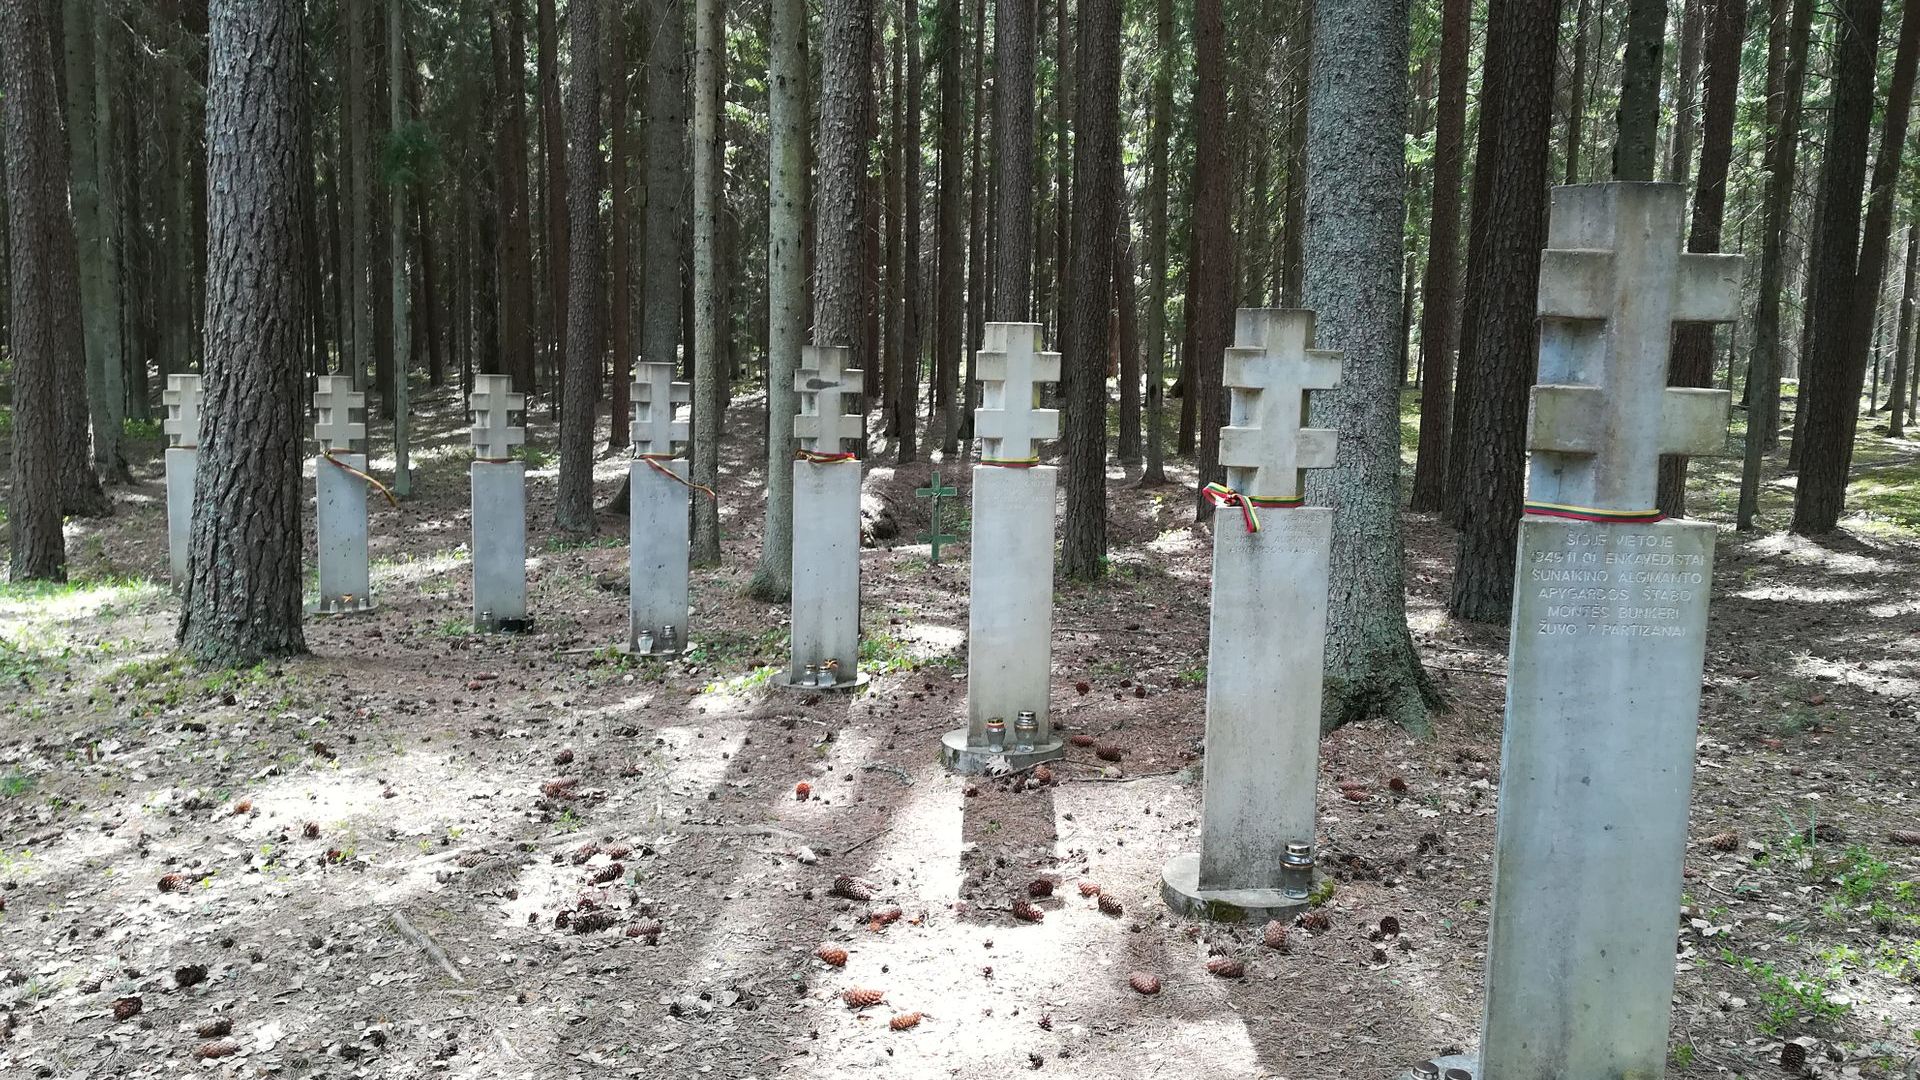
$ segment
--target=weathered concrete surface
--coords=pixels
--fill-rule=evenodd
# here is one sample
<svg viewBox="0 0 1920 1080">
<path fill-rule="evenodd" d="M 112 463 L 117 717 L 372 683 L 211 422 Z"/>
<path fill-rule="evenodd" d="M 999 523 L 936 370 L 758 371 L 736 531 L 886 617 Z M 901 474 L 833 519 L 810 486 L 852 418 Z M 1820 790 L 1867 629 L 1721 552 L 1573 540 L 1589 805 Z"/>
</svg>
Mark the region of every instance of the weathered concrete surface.
<svg viewBox="0 0 1920 1080">
<path fill-rule="evenodd" d="M 338 465 L 323 456 L 315 459 L 316 481 L 315 520 L 318 556 L 318 613 L 332 613 L 372 609 L 368 554 L 368 531 L 367 482 L 341 468 L 341 464 L 364 473 L 367 465 L 366 454 L 334 452 Z"/>
<path fill-rule="evenodd" d="M 1697 727 L 1715 529 L 1703 524 L 1605 525 L 1531 517 L 1521 523 L 1503 752 L 1481 1060 L 1490 1079 L 1547 1077 L 1573 1080 L 1660 1077 L 1665 1069 L 1685 844 Z"/>
<path fill-rule="evenodd" d="M 524 462 L 471 462 L 470 483 L 472 517 L 473 614 L 475 628 L 488 632 L 501 629 L 501 623 L 523 624 L 527 616 L 525 473 Z"/>
<path fill-rule="evenodd" d="M 196 480 L 197 450 L 189 447 L 168 447 L 164 455 L 164 464 L 170 576 L 175 586 L 179 587 L 186 580 L 191 539 L 191 522 Z"/>
<path fill-rule="evenodd" d="M 1309 900 L 1286 897 L 1278 888 L 1239 889 L 1235 888 L 1215 889 L 1203 888 L 1200 883 L 1201 854 L 1189 853 L 1174 857 L 1162 866 L 1161 898 L 1175 913 L 1185 917 L 1225 923 L 1262 922 L 1273 919 L 1287 920 L 1309 907 Z"/>
<path fill-rule="evenodd" d="M 637 651 L 642 630 L 653 633 L 654 645 L 649 656 L 683 652 L 689 643 L 689 487 L 662 474 L 643 459 L 630 463 L 630 620 L 627 648 Z M 684 481 L 689 473 L 689 463 L 682 458 L 656 463 Z M 671 651 L 664 647 L 664 627 L 673 626 L 678 644 Z"/>
<path fill-rule="evenodd" d="M 861 681 L 857 673 L 860 602 L 860 491 L 863 469 L 857 461 L 820 464 L 800 460 L 794 463 L 794 500 L 793 575 L 790 664 L 786 680 L 791 686 L 808 665 L 838 661 L 837 677 L 839 688 L 851 688 Z"/>
</svg>

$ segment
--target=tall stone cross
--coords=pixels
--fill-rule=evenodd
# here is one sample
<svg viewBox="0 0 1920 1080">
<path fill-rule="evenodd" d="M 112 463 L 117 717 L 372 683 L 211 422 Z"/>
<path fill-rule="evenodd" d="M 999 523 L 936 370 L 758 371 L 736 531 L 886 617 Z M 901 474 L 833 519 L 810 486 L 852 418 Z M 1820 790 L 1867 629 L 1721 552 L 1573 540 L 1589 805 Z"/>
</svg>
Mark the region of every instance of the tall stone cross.
<svg viewBox="0 0 1920 1080">
<path fill-rule="evenodd" d="M 800 396 L 800 411 L 794 422 L 794 434 L 805 449 L 819 453 L 839 453 L 843 451 L 843 440 L 860 440 L 866 432 L 863 412 L 845 413 L 845 397 L 864 394 L 864 372 L 845 366 L 851 354 L 848 347 L 807 346 L 803 350 L 802 367 L 795 374 L 795 387 Z"/>
<path fill-rule="evenodd" d="M 1037 323 L 987 323 L 984 329 L 983 347 L 976 355 L 977 376 L 982 383 L 981 405 L 975 412 L 975 435 L 981 439 L 984 459 L 1023 462 L 1036 456 L 1035 442 L 1059 438 L 1059 411 L 1033 407 L 1038 383 L 1059 381 L 1061 361 L 1059 352 L 1040 352 L 1041 328 Z"/>
<path fill-rule="evenodd" d="M 687 443 L 690 437 L 689 422 L 677 419 L 679 406 L 691 403 L 690 383 L 674 380 L 675 364 L 662 362 L 645 362 L 640 364 L 631 388 L 630 399 L 634 406 L 630 427 L 630 441 L 636 454 L 669 455 L 677 453 L 677 446 Z"/>
<path fill-rule="evenodd" d="M 1219 459 L 1226 468 L 1229 487 L 1252 498 L 1294 499 L 1302 495 L 1305 469 L 1329 468 L 1335 463 L 1336 431 L 1307 428 L 1308 391 L 1333 389 L 1340 382 L 1341 352 L 1313 349 L 1314 315 L 1312 311 L 1288 309 L 1241 309 L 1237 314 L 1235 345 L 1224 352 L 1224 384 L 1231 389 L 1229 424 L 1220 431 Z"/>
<path fill-rule="evenodd" d="M 525 412 L 525 395 L 512 392 L 512 377 L 507 375 L 476 375 L 469 403 L 472 419 L 470 437 L 476 458 L 485 461 L 503 461 L 511 457 L 515 447 L 525 443 L 525 428 L 511 425 L 512 414 Z"/>
<path fill-rule="evenodd" d="M 366 424 L 352 420 L 354 410 L 364 410 L 366 394 L 353 389 L 351 378 L 346 376 L 318 376 L 314 399 L 317 417 L 314 427 L 314 437 L 324 453 L 331 451 L 353 452 L 355 443 L 366 439 Z"/>
<path fill-rule="evenodd" d="M 1678 185 L 1616 183 L 1555 188 L 1539 281 L 1538 310 L 1541 320 L 1538 385 L 1533 388 L 1529 424 L 1529 501 L 1612 511 L 1642 511 L 1654 507 L 1660 454 L 1709 455 L 1722 450 L 1730 400 L 1727 391 L 1667 387 L 1669 349 L 1674 322 L 1727 322 L 1737 317 L 1742 257 L 1684 252 L 1680 250 L 1685 195 Z"/>
<path fill-rule="evenodd" d="M 163 402 L 168 414 L 162 426 L 171 446 L 186 449 L 196 449 L 201 432 L 202 381 L 200 376 L 188 374 L 169 375 L 167 387 L 163 392 Z"/>
</svg>

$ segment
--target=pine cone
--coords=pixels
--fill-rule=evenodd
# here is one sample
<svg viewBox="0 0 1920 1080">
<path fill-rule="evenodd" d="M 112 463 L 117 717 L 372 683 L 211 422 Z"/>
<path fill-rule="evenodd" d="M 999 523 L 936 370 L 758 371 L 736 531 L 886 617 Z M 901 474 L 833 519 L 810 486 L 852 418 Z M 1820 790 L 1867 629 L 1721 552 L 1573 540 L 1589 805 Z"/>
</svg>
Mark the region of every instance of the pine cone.
<svg viewBox="0 0 1920 1080">
<path fill-rule="evenodd" d="M 104 986 L 105 978 L 97 973 L 87 977 L 80 982 L 77 987 L 82 994 L 95 994 Z"/>
<path fill-rule="evenodd" d="M 895 1015 L 889 1022 L 890 1029 L 896 1032 L 905 1031 L 918 1025 L 925 1014 L 918 1011 Z"/>
<path fill-rule="evenodd" d="M 839 875 L 834 880 L 829 895 L 862 902 L 869 901 L 873 898 L 872 888 L 868 883 L 849 875 Z"/>
<path fill-rule="evenodd" d="M 175 872 L 163 875 L 158 882 L 159 891 L 164 893 L 173 892 L 184 892 L 188 890 L 189 884 L 187 877 L 183 874 Z"/>
<path fill-rule="evenodd" d="M 1076 692 L 1080 695 L 1085 695 L 1089 693 L 1091 689 L 1090 685 L 1086 680 L 1076 682 L 1075 687 Z"/>
<path fill-rule="evenodd" d="M 1389 780 L 1388 785 L 1391 791 L 1397 794 L 1404 794 L 1408 792 L 1409 788 L 1408 782 L 1402 777 L 1398 776 L 1394 776 Z"/>
<path fill-rule="evenodd" d="M 1299 917 L 1298 925 L 1307 930 L 1314 933 L 1325 932 L 1331 928 L 1331 919 L 1325 913 L 1318 911 L 1309 911 Z"/>
<path fill-rule="evenodd" d="M 608 855 L 612 859 L 616 861 L 623 860 L 630 855 L 633 849 L 628 843 L 613 843 L 601 847 L 601 852 Z"/>
<path fill-rule="evenodd" d="M 564 748 L 555 755 L 554 764 L 558 766 L 564 766 L 573 763 L 575 756 L 573 751 L 569 748 Z"/>
<path fill-rule="evenodd" d="M 1726 831 L 1710 837 L 1706 840 L 1706 844 L 1715 850 L 1722 852 L 1734 852 L 1740 845 L 1740 837 L 1735 831 Z"/>
<path fill-rule="evenodd" d="M 309 821 L 304 824 L 302 832 L 305 839 L 316 839 L 320 837 L 321 831 L 319 824 L 317 822 Z"/>
<path fill-rule="evenodd" d="M 632 924 L 627 928 L 627 937 L 643 939 L 650 945 L 656 945 L 663 930 L 662 924 L 656 921 L 649 920 Z"/>
<path fill-rule="evenodd" d="M 578 778 L 572 777 L 561 777 L 544 782 L 541 786 L 541 793 L 549 799 L 574 799 L 573 789 L 578 785 Z"/>
<path fill-rule="evenodd" d="M 1053 895 L 1055 888 L 1055 882 L 1047 878 L 1036 878 L 1028 884 L 1028 894 L 1034 898 L 1046 898 Z"/>
<path fill-rule="evenodd" d="M 584 864 L 601 851 L 600 846 L 597 842 L 589 842 L 574 850 L 570 857 L 572 862 L 576 865 Z"/>
<path fill-rule="evenodd" d="M 596 885 L 603 885 L 617 881 L 624 876 L 624 866 L 617 861 L 589 875 L 589 884 Z"/>
<path fill-rule="evenodd" d="M 1367 801 L 1370 797 L 1368 790 L 1364 787 L 1342 789 L 1342 794 L 1347 801 L 1360 802 Z"/>
<path fill-rule="evenodd" d="M 1136 699 L 1144 699 L 1147 695 L 1147 688 L 1143 685 L 1135 685 L 1133 688 L 1133 694 Z"/>
<path fill-rule="evenodd" d="M 1118 918 L 1124 914 L 1124 906 L 1118 899 L 1109 894 L 1101 893 L 1098 898 L 1097 905 L 1101 913 L 1110 917 Z"/>
<path fill-rule="evenodd" d="M 1089 898 L 1097 896 L 1101 894 L 1101 886 L 1093 882 L 1083 881 L 1078 884 L 1078 891 L 1083 898 Z"/>
<path fill-rule="evenodd" d="M 828 944 L 823 944 L 816 949 L 814 956 L 832 967 L 844 967 L 848 961 L 849 955 L 847 950 Z"/>
<path fill-rule="evenodd" d="M 238 1044 L 230 1040 L 219 1040 L 205 1043 L 195 1049 L 194 1057 L 201 1060 L 208 1060 L 228 1057 L 236 1054 L 239 1050 Z"/>
<path fill-rule="evenodd" d="M 804 802 L 810 798 L 812 790 L 809 783 L 803 781 L 796 783 L 794 791 L 796 800 Z"/>
<path fill-rule="evenodd" d="M 1397 917 L 1390 915 L 1382 917 L 1379 923 L 1379 929 L 1382 936 L 1393 937 L 1398 936 L 1401 932 L 1401 926 Z"/>
<path fill-rule="evenodd" d="M 841 994 L 843 1002 L 851 1008 L 858 1010 L 879 1004 L 884 998 L 885 992 L 881 990 L 854 987 L 848 989 Z"/>
<path fill-rule="evenodd" d="M 1032 774 L 1033 779 L 1042 785 L 1050 785 L 1054 783 L 1055 779 L 1053 772 L 1046 765 L 1042 765 L 1035 768 Z"/>
<path fill-rule="evenodd" d="M 177 968 L 173 973 L 175 982 L 177 987 L 183 989 L 205 982 L 209 971 L 205 965 L 189 964 Z"/>
<path fill-rule="evenodd" d="M 1244 965 L 1240 960 L 1226 956 L 1219 956 L 1208 961 L 1206 967 L 1209 973 L 1217 977 L 1236 979 L 1243 977 L 1245 973 Z"/>
<path fill-rule="evenodd" d="M 1263 934 L 1263 943 L 1266 947 L 1283 953 L 1288 950 L 1288 933 L 1287 928 L 1280 920 L 1271 920 L 1266 924 Z"/>
<path fill-rule="evenodd" d="M 1043 921 L 1044 913 L 1037 907 L 1022 897 L 1014 901 L 1012 905 L 1012 913 L 1016 919 L 1028 922 L 1037 923 Z"/>
<path fill-rule="evenodd" d="M 1807 1055 L 1805 1047 L 1801 1043 L 1789 1042 L 1782 1046 L 1780 1054 L 1780 1064 L 1782 1068 L 1797 1076 L 1805 1071 L 1807 1063 Z"/>
<path fill-rule="evenodd" d="M 903 917 L 903 911 L 898 905 L 873 910 L 868 913 L 868 930 L 877 933 Z"/>
<path fill-rule="evenodd" d="M 230 1018 L 221 1017 L 202 1022 L 196 1029 L 197 1036 L 209 1040 L 224 1037 L 232 1032 L 232 1022 Z"/>
<path fill-rule="evenodd" d="M 1920 830 L 1896 830 L 1891 832 L 1889 838 L 1893 843 L 1905 845 L 1920 845 Z"/>
<path fill-rule="evenodd" d="M 232 816 L 241 816 L 249 814 L 253 809 L 253 804 L 251 800 L 241 800 L 233 806 Z"/>
<path fill-rule="evenodd" d="M 1119 747 L 1108 744 L 1101 744 L 1095 748 L 1095 754 L 1099 759 L 1111 762 L 1118 762 L 1122 760 L 1123 754 Z"/>
<path fill-rule="evenodd" d="M 595 933 L 610 928 L 618 921 L 612 912 L 602 909 L 578 914 L 571 919 L 570 928 L 577 934 Z"/>
<path fill-rule="evenodd" d="M 116 1021 L 123 1022 L 137 1016 L 142 1010 L 143 1006 L 142 999 L 138 996 L 130 995 L 115 999 L 112 1005 L 112 1013 Z"/>
<path fill-rule="evenodd" d="M 1336 788 L 1342 792 L 1354 790 L 1365 790 L 1369 784 L 1365 781 L 1350 778 L 1336 782 Z"/>
<path fill-rule="evenodd" d="M 1084 733 L 1075 733 L 1070 739 L 1071 744 L 1080 748 L 1086 748 L 1094 746 L 1096 741 L 1091 735 Z"/>
<path fill-rule="evenodd" d="M 1141 971 L 1136 971 L 1129 976 L 1129 985 L 1135 991 L 1143 995 L 1150 996 L 1158 994 L 1162 986 L 1160 978 L 1152 973 Z"/>
</svg>

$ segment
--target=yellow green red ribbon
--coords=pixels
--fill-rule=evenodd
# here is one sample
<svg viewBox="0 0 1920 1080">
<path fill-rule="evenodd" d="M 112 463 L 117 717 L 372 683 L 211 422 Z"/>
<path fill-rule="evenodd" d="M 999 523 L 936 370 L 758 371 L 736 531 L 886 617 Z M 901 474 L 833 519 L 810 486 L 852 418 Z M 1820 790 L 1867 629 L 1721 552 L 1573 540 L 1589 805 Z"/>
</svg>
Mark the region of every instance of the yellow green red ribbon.
<svg viewBox="0 0 1920 1080">
<path fill-rule="evenodd" d="M 857 461 L 857 455 L 852 452 L 835 452 L 831 453 L 815 451 L 806 449 L 800 449 L 796 451 L 795 459 L 815 464 L 829 464 L 853 461 Z"/>
<path fill-rule="evenodd" d="M 704 493 L 717 503 L 718 499 L 717 493 L 711 488 L 705 485 L 691 482 L 681 477 L 670 469 L 664 466 L 660 462 L 680 459 L 683 455 L 677 454 L 643 454 L 636 455 L 638 460 L 642 461 L 655 471 L 690 489 Z"/>
<path fill-rule="evenodd" d="M 1533 516 L 1550 517 L 1594 523 L 1633 524 L 1650 524 L 1665 520 L 1666 515 L 1657 509 L 1630 511 L 1614 510 L 1544 502 L 1529 501 L 1524 504 L 1524 513 Z"/>
<path fill-rule="evenodd" d="M 397 509 L 400 504 L 389 488 L 371 475 L 347 464 L 335 457 L 332 449 L 322 449 L 322 456 L 325 460 L 349 474 L 361 479 L 379 491 L 386 499 L 390 506 Z"/>
<path fill-rule="evenodd" d="M 1241 511 L 1247 532 L 1254 533 L 1261 531 L 1257 509 L 1293 509 L 1305 505 L 1303 496 L 1281 497 L 1262 497 L 1246 495 L 1220 483 L 1208 483 L 1202 490 L 1203 498 L 1216 507 L 1237 507 Z"/>
<path fill-rule="evenodd" d="M 995 467 L 1018 469 L 1024 469 L 1036 467 L 1040 462 L 1040 458 L 1036 455 L 1030 457 L 1018 458 L 982 457 L 979 464 Z"/>
</svg>

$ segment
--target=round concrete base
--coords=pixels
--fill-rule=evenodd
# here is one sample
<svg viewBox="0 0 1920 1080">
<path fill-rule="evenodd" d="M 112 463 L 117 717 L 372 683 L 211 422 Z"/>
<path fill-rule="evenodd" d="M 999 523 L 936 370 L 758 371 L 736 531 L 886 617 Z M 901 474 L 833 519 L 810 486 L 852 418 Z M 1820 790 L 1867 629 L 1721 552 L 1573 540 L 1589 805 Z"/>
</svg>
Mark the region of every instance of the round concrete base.
<svg viewBox="0 0 1920 1080">
<path fill-rule="evenodd" d="M 1010 771 L 1016 771 L 1064 757 L 1065 744 L 1057 739 L 1031 751 L 1021 752 L 1009 748 L 996 752 L 985 747 L 968 745 L 969 729 L 961 728 L 947 733 L 942 737 L 941 760 L 943 765 L 954 772 L 969 775 L 985 773 L 994 760 L 1004 760 Z"/>
<path fill-rule="evenodd" d="M 1450 1069 L 1464 1070 L 1473 1080 L 1478 1080 L 1478 1058 L 1470 1055 L 1457 1055 L 1431 1059 L 1438 1071 L 1440 1077 L 1444 1079 Z M 1397 1080 L 1421 1080 L 1414 1072 L 1410 1070 L 1402 1074 Z"/>
<path fill-rule="evenodd" d="M 797 683 L 783 679 L 775 680 L 773 685 L 792 691 L 816 691 L 829 693 L 854 691 L 868 686 L 871 680 L 870 674 L 860 671 L 854 680 L 841 681 L 830 687 L 823 687 L 810 683 Z"/>
<path fill-rule="evenodd" d="M 1277 889 L 1201 890 L 1199 886 L 1199 854 L 1178 855 L 1163 865 L 1162 897 L 1172 910 L 1183 916 L 1218 922 L 1247 922 L 1290 918 L 1309 907 L 1309 900 L 1289 898 Z"/>
<path fill-rule="evenodd" d="M 342 598 L 333 598 L 329 600 L 318 600 L 306 606 L 306 613 L 312 615 L 349 615 L 367 613 L 376 609 L 377 604 L 371 597 L 355 599 L 350 604 Z"/>
</svg>

